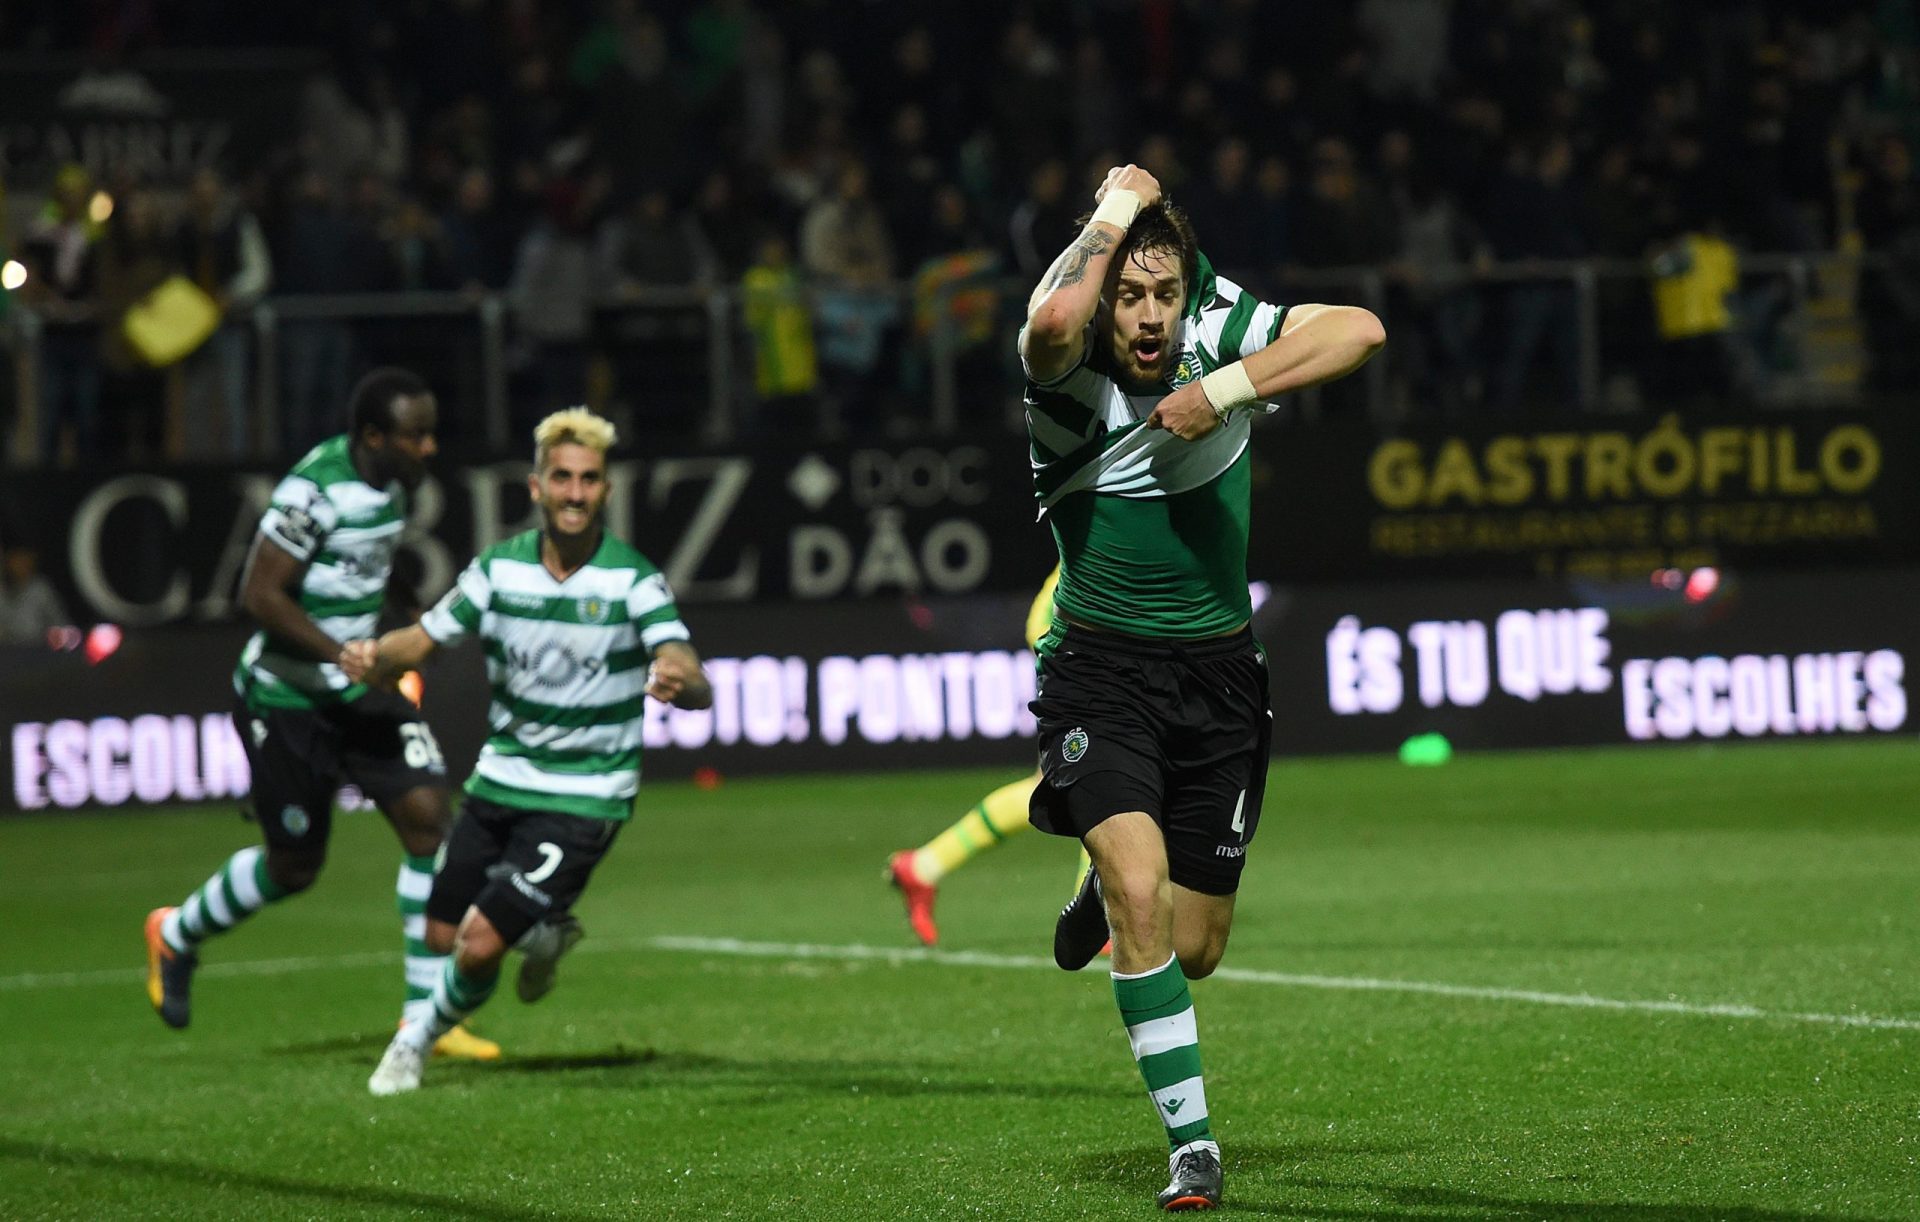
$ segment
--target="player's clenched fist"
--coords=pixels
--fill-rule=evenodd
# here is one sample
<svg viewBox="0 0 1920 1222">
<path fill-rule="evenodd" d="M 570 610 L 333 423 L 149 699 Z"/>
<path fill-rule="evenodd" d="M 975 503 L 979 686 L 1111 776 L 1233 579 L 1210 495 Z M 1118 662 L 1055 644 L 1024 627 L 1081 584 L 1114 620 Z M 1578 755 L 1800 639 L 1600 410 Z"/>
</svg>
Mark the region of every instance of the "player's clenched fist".
<svg viewBox="0 0 1920 1222">
<path fill-rule="evenodd" d="M 670 702 L 683 691 L 698 669 L 697 665 L 675 654 L 663 654 L 656 657 L 650 666 L 648 674 L 647 694 L 663 702 Z"/>
<path fill-rule="evenodd" d="M 1162 193 L 1161 186 L 1151 173 L 1137 165 L 1129 164 L 1111 168 L 1094 196 L 1096 205 L 1103 201 L 1110 190 L 1124 190 L 1133 192 L 1138 198 L 1140 209 L 1151 207 L 1160 200 Z"/>
<path fill-rule="evenodd" d="M 356 683 L 364 682 L 378 660 L 378 642 L 370 639 L 348 641 L 341 649 L 338 664 L 349 680 Z"/>
</svg>

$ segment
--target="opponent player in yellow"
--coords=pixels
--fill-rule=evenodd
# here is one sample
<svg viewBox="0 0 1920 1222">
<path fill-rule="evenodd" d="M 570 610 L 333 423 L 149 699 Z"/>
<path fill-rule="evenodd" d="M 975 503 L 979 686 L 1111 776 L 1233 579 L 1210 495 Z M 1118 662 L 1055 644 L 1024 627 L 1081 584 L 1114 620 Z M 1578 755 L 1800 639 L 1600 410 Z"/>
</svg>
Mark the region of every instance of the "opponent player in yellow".
<svg viewBox="0 0 1920 1222">
<path fill-rule="evenodd" d="M 954 823 L 917 849 L 901 850 L 888 858 L 889 879 L 902 895 L 909 923 L 922 944 L 936 946 L 938 935 L 933 910 L 938 885 L 947 874 L 1032 826 L 1028 819 L 1029 801 L 1040 778 L 1038 771 L 993 791 Z M 1028 613 L 1025 638 L 1035 648 L 1052 627 L 1054 591 L 1060 575 L 1057 566 L 1043 584 Z M 1073 886 L 1076 892 L 1090 861 L 1083 848 Z"/>
</svg>

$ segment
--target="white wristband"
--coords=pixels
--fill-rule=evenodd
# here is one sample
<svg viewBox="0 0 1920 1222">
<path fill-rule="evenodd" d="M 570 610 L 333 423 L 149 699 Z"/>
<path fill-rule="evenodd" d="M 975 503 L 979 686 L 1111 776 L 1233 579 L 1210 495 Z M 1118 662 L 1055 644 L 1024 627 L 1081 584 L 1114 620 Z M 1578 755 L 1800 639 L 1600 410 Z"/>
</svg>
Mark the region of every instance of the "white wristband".
<svg viewBox="0 0 1920 1222">
<path fill-rule="evenodd" d="M 1202 392 L 1223 423 L 1230 412 L 1256 403 L 1260 399 L 1242 361 L 1236 361 L 1203 376 L 1200 381 Z"/>
<path fill-rule="evenodd" d="M 1092 221 L 1111 225 L 1123 231 L 1127 230 L 1141 209 L 1138 193 L 1125 189 L 1109 189 L 1091 216 Z"/>
</svg>

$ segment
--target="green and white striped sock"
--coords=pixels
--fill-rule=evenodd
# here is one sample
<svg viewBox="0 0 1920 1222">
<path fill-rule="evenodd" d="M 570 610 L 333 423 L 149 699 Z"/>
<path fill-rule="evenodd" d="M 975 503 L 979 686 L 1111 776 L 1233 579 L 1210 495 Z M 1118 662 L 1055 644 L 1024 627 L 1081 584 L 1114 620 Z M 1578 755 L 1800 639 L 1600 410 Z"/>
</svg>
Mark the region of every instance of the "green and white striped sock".
<svg viewBox="0 0 1920 1222">
<path fill-rule="evenodd" d="M 498 973 L 484 979 L 476 979 L 466 975 L 459 970 L 452 956 L 445 956 L 440 976 L 432 991 L 428 1011 L 422 1022 L 408 1024 L 407 1029 L 423 1050 L 482 1006 L 492 994 L 498 981 Z"/>
<path fill-rule="evenodd" d="M 432 992 L 440 977 L 445 957 L 431 953 L 425 942 L 426 903 L 432 887 L 435 856 L 408 854 L 400 867 L 396 881 L 396 900 L 402 923 L 405 952 L 404 964 L 406 988 L 403 1020 L 410 1021 L 430 1017 Z"/>
<path fill-rule="evenodd" d="M 1137 1064 L 1166 1131 L 1171 1150 L 1176 1150 L 1196 1142 L 1213 1143 L 1203 1081 L 1195 1017 L 1187 982 L 1174 956 L 1165 965 L 1149 972 L 1131 975 L 1112 973 L 1115 996 Z"/>
<path fill-rule="evenodd" d="M 261 908 L 286 896 L 287 892 L 272 881 L 267 874 L 264 850 L 256 845 L 237 851 L 221 868 L 169 914 L 162 927 L 162 937 L 175 952 L 190 953 L 206 938 L 229 930 Z"/>
</svg>

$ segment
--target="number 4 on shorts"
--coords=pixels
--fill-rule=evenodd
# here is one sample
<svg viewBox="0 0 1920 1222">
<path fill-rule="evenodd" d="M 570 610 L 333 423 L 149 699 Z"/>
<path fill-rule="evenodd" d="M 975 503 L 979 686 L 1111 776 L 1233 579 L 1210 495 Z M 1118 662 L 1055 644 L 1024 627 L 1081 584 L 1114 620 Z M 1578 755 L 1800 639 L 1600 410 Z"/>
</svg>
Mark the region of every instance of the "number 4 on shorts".
<svg viewBox="0 0 1920 1222">
<path fill-rule="evenodd" d="M 424 722 L 410 722 L 401 724 L 400 729 L 404 744 L 403 749 L 405 763 L 412 768 L 419 769 L 444 770 L 444 757 L 430 729 Z"/>
</svg>

